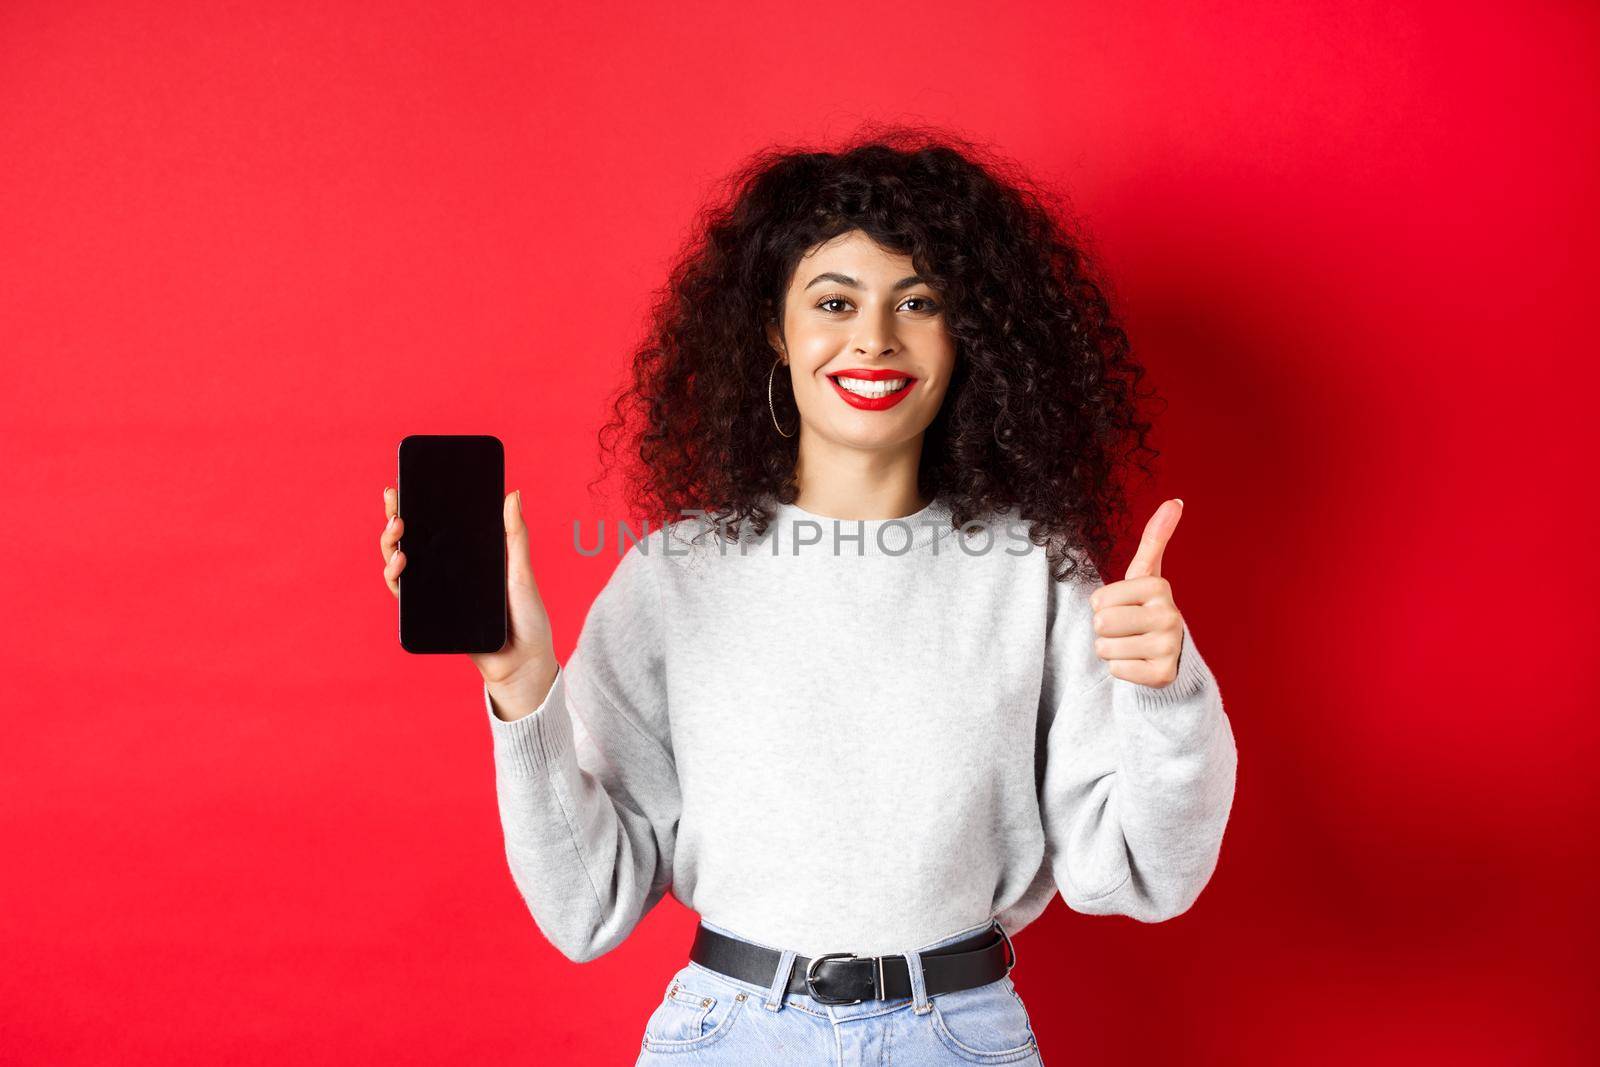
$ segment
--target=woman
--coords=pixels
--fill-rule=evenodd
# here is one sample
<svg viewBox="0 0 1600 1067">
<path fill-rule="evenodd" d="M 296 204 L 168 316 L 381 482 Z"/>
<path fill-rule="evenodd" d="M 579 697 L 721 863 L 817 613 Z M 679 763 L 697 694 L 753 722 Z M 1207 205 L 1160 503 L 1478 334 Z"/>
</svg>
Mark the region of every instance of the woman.
<svg viewBox="0 0 1600 1067">
<path fill-rule="evenodd" d="M 519 492 L 506 498 L 512 640 L 497 654 L 473 656 L 483 678 L 509 868 L 540 931 L 570 959 L 586 962 L 618 946 L 668 890 L 703 917 L 689 955 L 646 1025 L 639 1063 L 1041 1063 L 1029 1016 L 1011 981 L 1012 935 L 1038 916 L 1058 891 L 1073 910 L 1160 922 L 1188 910 L 1214 871 L 1233 796 L 1237 750 L 1216 682 L 1193 642 L 1160 564 L 1183 502 L 1158 508 L 1124 580 L 1098 580 L 1123 508 L 1126 466 L 1147 445 L 1134 390 L 1142 373 L 1080 253 L 1035 192 L 969 145 L 897 131 L 833 153 L 764 153 L 746 167 L 674 272 L 602 440 L 630 428 L 633 500 L 665 523 L 629 546 L 587 615 L 571 657 L 559 665 L 530 563 Z M 393 493 L 386 488 L 385 577 L 394 590 L 404 563 Z"/>
</svg>

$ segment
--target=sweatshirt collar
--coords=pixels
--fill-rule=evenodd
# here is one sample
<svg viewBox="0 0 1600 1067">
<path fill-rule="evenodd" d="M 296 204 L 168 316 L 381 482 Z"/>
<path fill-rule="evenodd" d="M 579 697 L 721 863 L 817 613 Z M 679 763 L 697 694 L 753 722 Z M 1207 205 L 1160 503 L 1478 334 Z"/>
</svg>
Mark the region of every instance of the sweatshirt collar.
<svg viewBox="0 0 1600 1067">
<path fill-rule="evenodd" d="M 789 554 L 798 539 L 813 542 L 801 546 L 800 552 L 832 552 L 837 537 L 838 555 L 878 555 L 897 556 L 925 548 L 935 540 L 951 532 L 951 511 L 937 494 L 927 506 L 908 516 L 879 519 L 842 519 L 813 513 L 793 504 L 778 504 L 775 498 L 769 498 L 769 508 L 775 513 L 766 536 L 779 538 L 779 552 Z"/>
</svg>

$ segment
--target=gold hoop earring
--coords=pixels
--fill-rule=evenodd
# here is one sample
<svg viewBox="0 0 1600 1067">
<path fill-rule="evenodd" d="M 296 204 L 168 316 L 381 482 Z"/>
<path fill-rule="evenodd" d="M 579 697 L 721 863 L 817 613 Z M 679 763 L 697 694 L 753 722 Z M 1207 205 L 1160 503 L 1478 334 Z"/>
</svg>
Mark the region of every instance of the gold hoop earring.
<svg viewBox="0 0 1600 1067">
<path fill-rule="evenodd" d="M 773 424 L 779 433 L 786 438 L 794 436 L 794 432 L 785 433 L 778 422 L 773 399 L 773 388 L 775 371 L 778 364 L 782 361 L 780 356 L 774 363 L 769 372 L 768 401 Z"/>
</svg>

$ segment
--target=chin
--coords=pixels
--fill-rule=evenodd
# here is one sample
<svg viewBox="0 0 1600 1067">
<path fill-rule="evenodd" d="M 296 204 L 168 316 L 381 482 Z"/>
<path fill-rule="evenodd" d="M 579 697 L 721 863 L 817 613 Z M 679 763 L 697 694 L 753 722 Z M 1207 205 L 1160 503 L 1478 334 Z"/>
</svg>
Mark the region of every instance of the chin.
<svg viewBox="0 0 1600 1067">
<path fill-rule="evenodd" d="M 822 436 L 839 445 L 866 451 L 875 451 L 894 448 L 915 440 L 925 430 L 925 426 L 912 427 L 907 424 L 892 428 L 886 427 L 872 432 L 864 433 L 857 427 L 837 427 Z"/>
</svg>

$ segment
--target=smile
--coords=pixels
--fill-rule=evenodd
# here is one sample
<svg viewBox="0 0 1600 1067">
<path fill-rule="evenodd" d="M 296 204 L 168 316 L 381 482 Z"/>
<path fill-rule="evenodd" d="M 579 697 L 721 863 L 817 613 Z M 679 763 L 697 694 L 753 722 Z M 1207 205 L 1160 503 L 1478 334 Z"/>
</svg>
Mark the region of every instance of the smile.
<svg viewBox="0 0 1600 1067">
<path fill-rule="evenodd" d="M 830 375 L 829 379 L 838 395 L 853 407 L 864 410 L 886 410 L 903 400 L 915 384 L 916 379 L 894 372 L 875 371 L 870 373 L 872 377 L 858 377 L 849 373 Z"/>
</svg>

